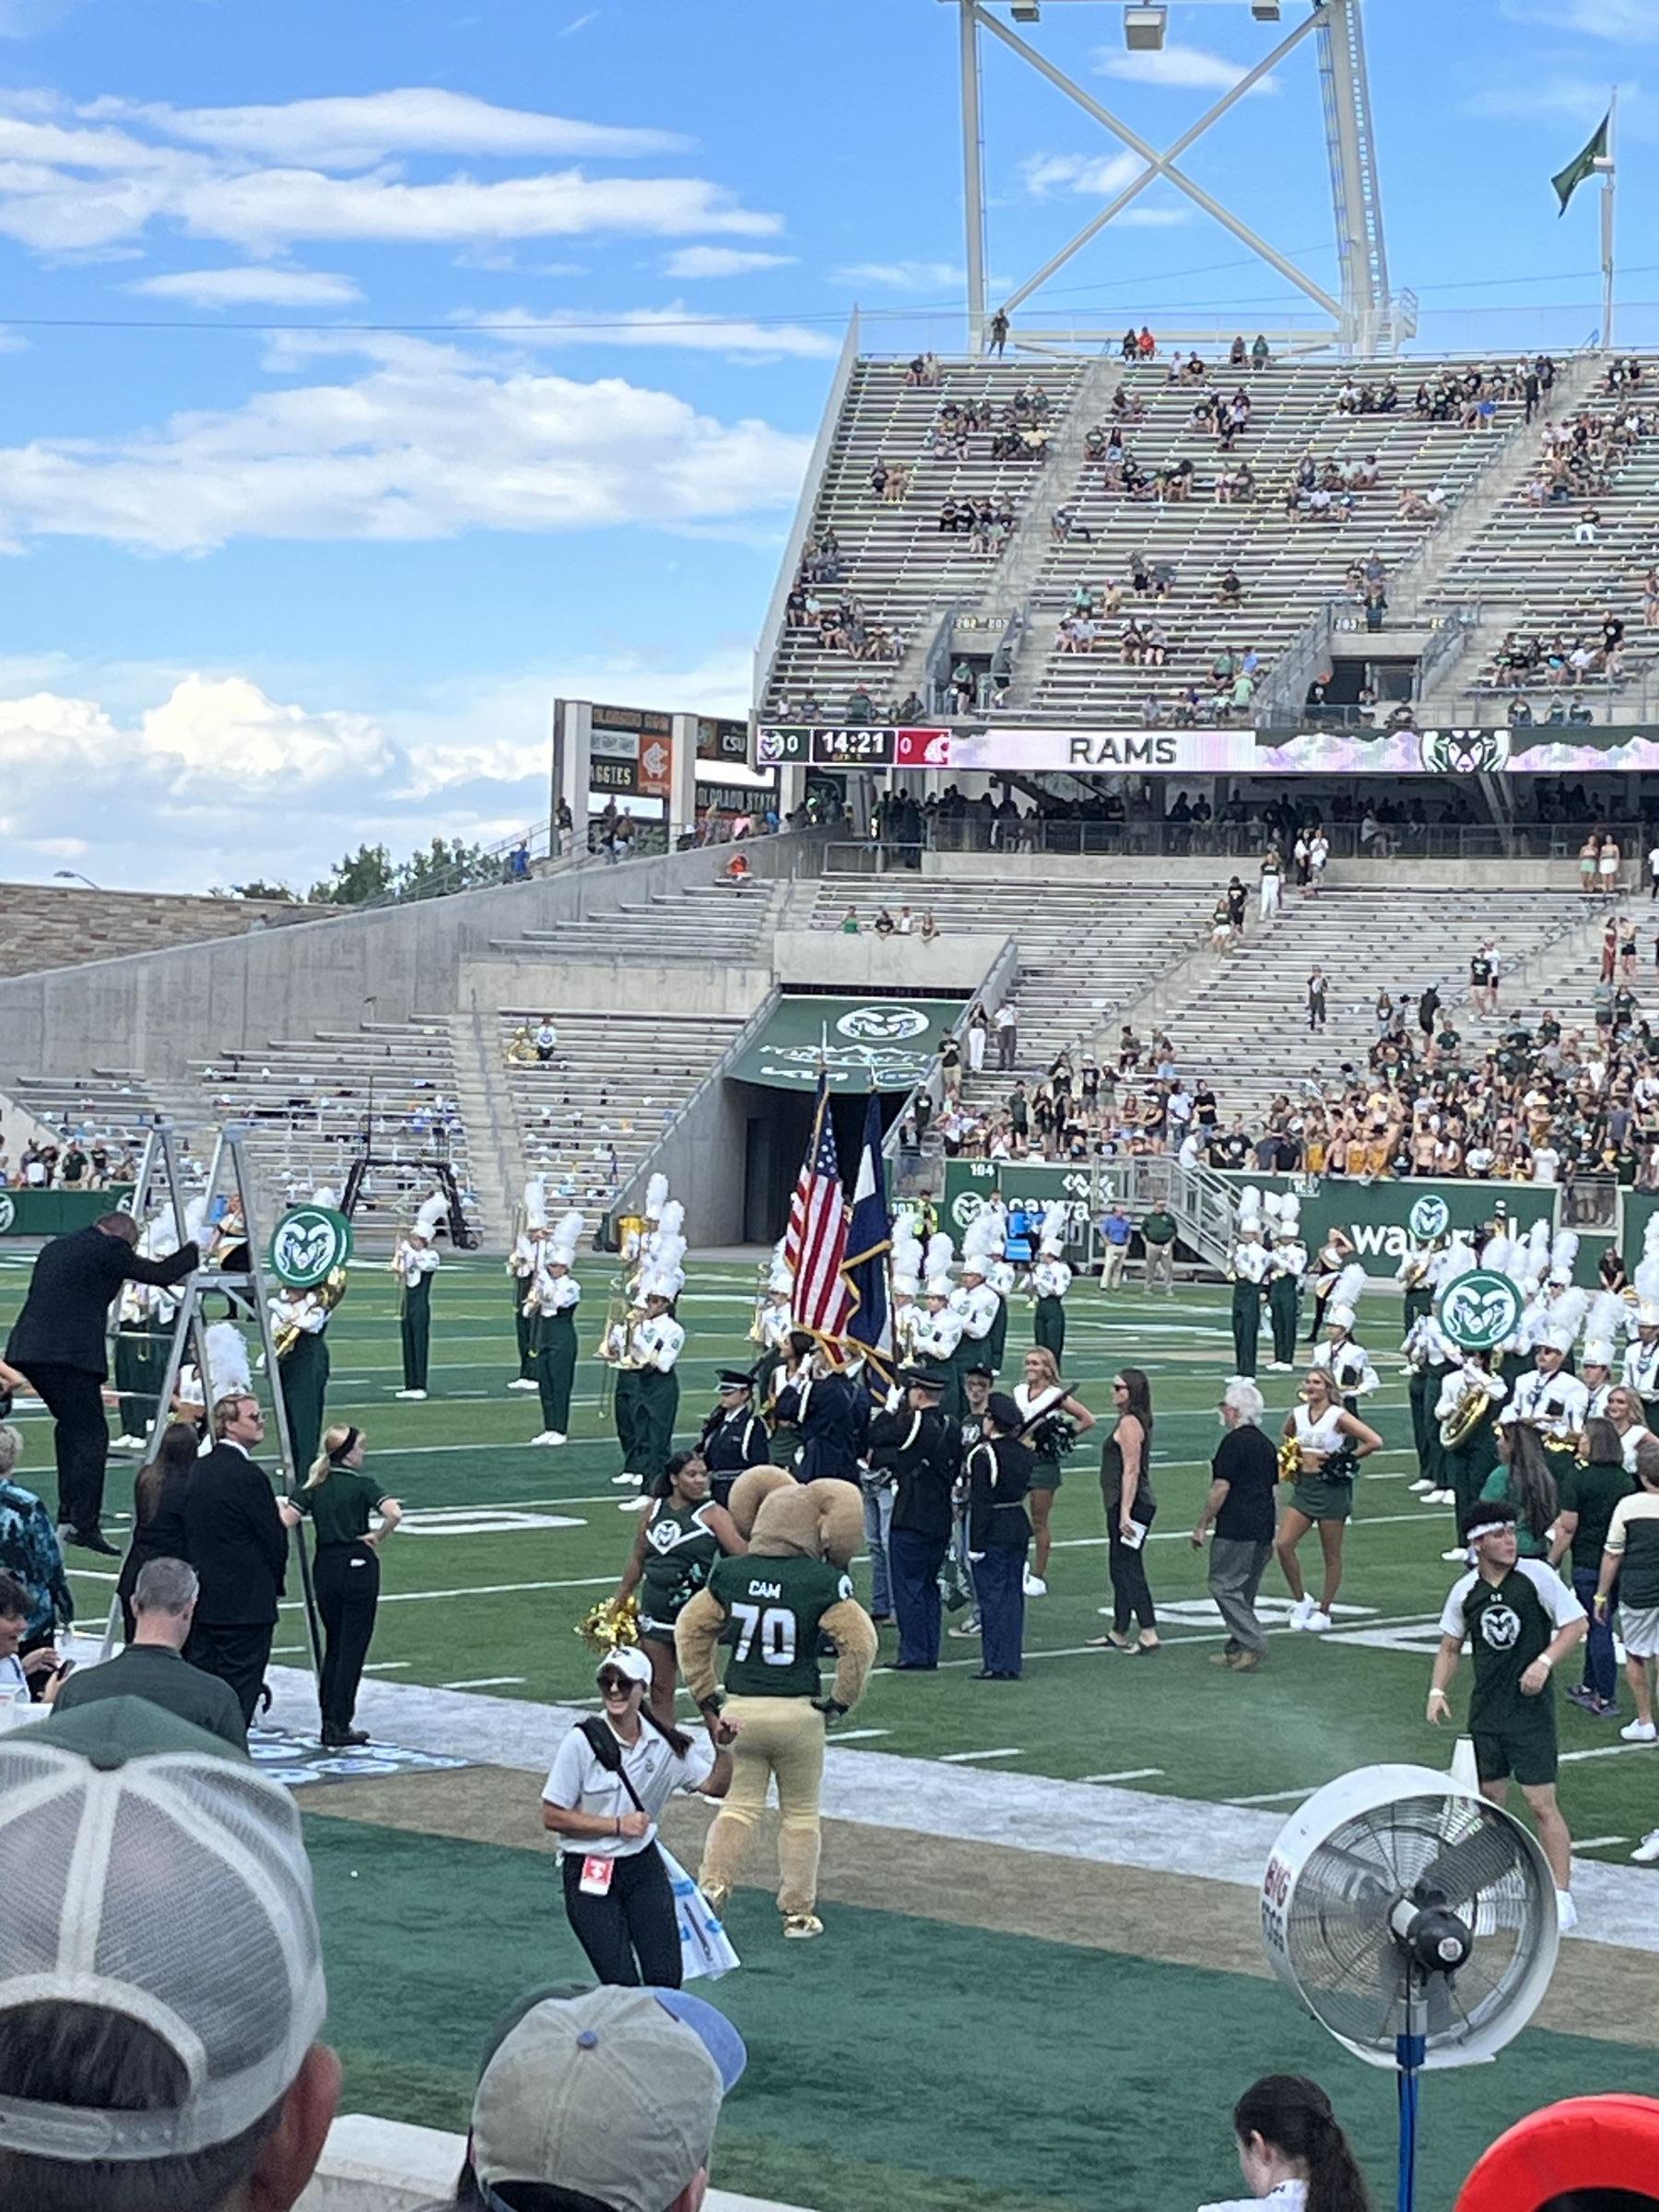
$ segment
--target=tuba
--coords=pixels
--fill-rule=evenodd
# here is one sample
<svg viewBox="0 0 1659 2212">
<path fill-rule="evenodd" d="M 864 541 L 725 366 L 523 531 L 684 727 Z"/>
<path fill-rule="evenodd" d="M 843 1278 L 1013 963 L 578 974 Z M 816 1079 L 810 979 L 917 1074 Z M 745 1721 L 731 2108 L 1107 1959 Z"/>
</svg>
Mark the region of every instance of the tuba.
<svg viewBox="0 0 1659 2212">
<path fill-rule="evenodd" d="M 1473 1434 L 1492 1404 L 1492 1394 L 1474 1377 L 1469 1377 L 1453 1410 L 1440 1422 L 1440 1440 L 1444 1450 L 1459 1450 Z"/>
<path fill-rule="evenodd" d="M 348 1273 L 344 1267 L 336 1267 L 330 1272 L 321 1286 L 307 1294 L 321 1305 L 325 1314 L 331 1313 L 343 1298 L 348 1286 Z M 293 1351 L 302 1332 L 297 1324 L 289 1323 L 277 1332 L 274 1340 L 276 1353 L 279 1362 Z"/>
</svg>

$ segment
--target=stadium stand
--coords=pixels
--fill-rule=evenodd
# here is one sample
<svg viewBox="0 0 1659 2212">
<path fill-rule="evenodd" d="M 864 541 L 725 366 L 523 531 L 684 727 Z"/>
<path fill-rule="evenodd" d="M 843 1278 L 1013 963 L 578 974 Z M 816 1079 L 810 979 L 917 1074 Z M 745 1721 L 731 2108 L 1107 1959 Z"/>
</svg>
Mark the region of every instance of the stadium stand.
<svg viewBox="0 0 1659 2212">
<path fill-rule="evenodd" d="M 784 885 L 752 881 L 740 886 L 698 883 L 651 894 L 642 905 L 622 905 L 547 929 L 529 928 L 513 936 L 491 938 L 491 950 L 517 957 L 573 961 L 714 962 L 739 966 L 761 959 L 787 894 Z"/>
<path fill-rule="evenodd" d="M 283 902 L 140 892 L 114 892 L 10 882 L 0 887 L 0 975 L 22 974 L 242 933 L 251 929 L 319 919 L 337 910 Z"/>
</svg>

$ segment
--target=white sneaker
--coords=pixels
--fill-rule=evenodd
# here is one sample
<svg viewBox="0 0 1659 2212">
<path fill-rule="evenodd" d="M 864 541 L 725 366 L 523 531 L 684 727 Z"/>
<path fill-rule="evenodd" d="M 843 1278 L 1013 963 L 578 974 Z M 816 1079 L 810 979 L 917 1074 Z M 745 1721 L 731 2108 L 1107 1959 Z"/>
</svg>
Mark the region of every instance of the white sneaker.
<svg viewBox="0 0 1659 2212">
<path fill-rule="evenodd" d="M 1330 1630 L 1333 1625 L 1332 1616 L 1315 1606 L 1311 1612 L 1304 1625 L 1309 1632 L 1324 1632 Z"/>
<path fill-rule="evenodd" d="M 642 1477 L 629 1471 L 625 1470 L 613 1476 L 610 1479 L 613 1487 L 621 1487 L 641 1484 Z"/>
<path fill-rule="evenodd" d="M 420 1402 L 427 1400 L 428 1393 L 424 1390 L 403 1389 L 393 1394 L 396 1399 L 412 1402 Z"/>
<path fill-rule="evenodd" d="M 1023 1585 L 1023 1594 L 1030 1599 L 1048 1595 L 1048 1585 L 1046 1581 L 1034 1575 L 1028 1570 L 1024 1575 Z"/>
<path fill-rule="evenodd" d="M 1652 1721 L 1644 1722 L 1637 1718 L 1627 1724 L 1618 1732 L 1622 1739 L 1633 1743 L 1653 1743 L 1659 1740 L 1659 1727 Z"/>
<path fill-rule="evenodd" d="M 1425 1503 L 1441 1506 L 1456 1505 L 1456 1495 L 1453 1490 L 1441 1488 L 1426 1493 Z"/>
<path fill-rule="evenodd" d="M 507 1387 L 510 1392 L 526 1392 L 535 1391 L 538 1386 L 535 1379 L 520 1377 L 511 1382 Z"/>
<path fill-rule="evenodd" d="M 566 1440 L 555 1431 L 547 1430 L 538 1434 L 529 1441 L 532 1446 L 550 1446 L 561 1443 Z"/>
<path fill-rule="evenodd" d="M 1312 1615 L 1316 1609 L 1312 1600 L 1305 1596 L 1294 1604 L 1287 1623 L 1288 1630 L 1300 1631 L 1307 1630 Z"/>
<path fill-rule="evenodd" d="M 1632 1862 L 1642 1864 L 1659 1864 L 1659 1828 L 1655 1828 L 1645 1836 L 1630 1855 Z"/>
<path fill-rule="evenodd" d="M 645 1511 L 653 1501 L 649 1497 L 641 1496 L 620 1501 L 617 1509 L 626 1513 L 636 1513 Z"/>
<path fill-rule="evenodd" d="M 1469 1553 L 1467 1547 L 1445 1549 L 1441 1556 L 1443 1561 L 1466 1566 L 1468 1562 Z"/>
<path fill-rule="evenodd" d="M 1411 1492 L 1421 1495 L 1425 1495 L 1430 1492 L 1433 1487 L 1429 1478 L 1421 1477 L 1409 1483 L 1408 1488 Z"/>
<path fill-rule="evenodd" d="M 1558 1912 L 1558 1922 L 1560 1932 L 1569 1933 L 1579 1925 L 1579 1916 L 1571 1893 L 1558 1889 L 1555 1894 Z"/>
</svg>

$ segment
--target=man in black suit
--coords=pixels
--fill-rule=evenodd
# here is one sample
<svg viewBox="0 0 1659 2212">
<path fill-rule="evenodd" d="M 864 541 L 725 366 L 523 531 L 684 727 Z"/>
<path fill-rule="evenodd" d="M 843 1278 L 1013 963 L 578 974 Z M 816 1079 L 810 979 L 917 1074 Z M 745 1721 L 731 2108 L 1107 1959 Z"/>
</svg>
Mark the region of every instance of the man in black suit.
<svg viewBox="0 0 1659 2212">
<path fill-rule="evenodd" d="M 237 1696 L 245 1724 L 251 1723 L 265 1678 L 284 1583 L 288 1544 L 269 1479 L 251 1456 L 264 1435 L 264 1418 L 256 1399 L 234 1394 L 218 1401 L 213 1410 L 214 1448 L 197 1462 L 184 1494 L 182 1516 L 187 1554 L 201 1586 L 185 1656 L 193 1665 L 225 1682 Z"/>
<path fill-rule="evenodd" d="M 5 1360 L 27 1378 L 53 1417 L 58 1484 L 58 1515 L 63 1541 L 113 1557 L 118 1549 L 104 1537 L 100 1525 L 109 1436 L 100 1391 L 107 1375 L 108 1308 L 126 1280 L 169 1288 L 187 1277 L 199 1265 L 198 1247 L 188 1241 L 166 1260 L 151 1260 L 137 1253 L 138 1223 L 117 1211 L 46 1245 L 37 1256 L 25 1302 L 8 1338 Z"/>
<path fill-rule="evenodd" d="M 857 1484 L 860 1479 L 859 1459 L 864 1448 L 871 1404 L 864 1387 L 836 1368 L 826 1353 L 814 1359 L 809 1374 L 781 1390 L 775 1406 L 778 1422 L 797 1427 L 801 1440 L 794 1459 L 794 1473 L 803 1484 L 818 1478 L 836 1478 Z"/>
</svg>

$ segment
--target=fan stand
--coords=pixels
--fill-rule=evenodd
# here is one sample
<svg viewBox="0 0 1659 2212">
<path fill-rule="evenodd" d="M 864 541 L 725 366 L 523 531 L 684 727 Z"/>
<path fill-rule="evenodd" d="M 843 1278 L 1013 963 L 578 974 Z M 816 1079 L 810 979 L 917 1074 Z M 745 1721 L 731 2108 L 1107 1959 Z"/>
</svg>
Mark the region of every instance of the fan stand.
<svg viewBox="0 0 1659 2212">
<path fill-rule="evenodd" d="M 1397 2176 L 1397 2212 L 1415 2212 L 1419 2076 L 1427 2055 L 1426 1995 L 1428 1978 L 1415 1964 L 1409 1971 L 1406 1995 L 1406 2029 L 1395 2040 L 1399 2129 Z"/>
</svg>

